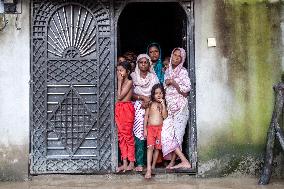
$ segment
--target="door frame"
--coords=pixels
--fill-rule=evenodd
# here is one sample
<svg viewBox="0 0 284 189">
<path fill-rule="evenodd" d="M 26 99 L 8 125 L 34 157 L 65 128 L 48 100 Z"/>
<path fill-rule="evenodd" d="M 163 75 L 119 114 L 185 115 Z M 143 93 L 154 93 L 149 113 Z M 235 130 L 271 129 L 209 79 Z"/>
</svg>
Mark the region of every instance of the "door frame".
<svg viewBox="0 0 284 189">
<path fill-rule="evenodd" d="M 192 168 L 188 173 L 197 173 L 198 166 L 197 145 L 197 137 L 196 114 L 196 86 L 195 63 L 195 37 L 194 33 L 195 29 L 194 18 L 194 0 L 126 0 L 124 1 L 114 1 L 112 14 L 113 12 L 114 14 L 112 18 L 114 18 L 113 22 L 114 40 L 113 45 L 114 43 L 114 62 L 116 62 L 118 54 L 117 46 L 118 44 L 118 21 L 120 16 L 122 12 L 128 4 L 133 3 L 140 3 L 144 2 L 151 3 L 178 3 L 184 11 L 186 15 L 187 19 L 187 42 L 186 42 L 189 53 L 187 53 L 187 62 L 188 66 L 187 70 L 189 74 L 191 82 L 191 90 L 190 94 L 188 98 L 189 102 L 189 111 L 190 113 L 188 123 L 190 127 L 188 131 L 190 134 L 188 140 L 190 143 L 187 155 L 189 156 L 192 164 Z M 118 149 L 113 151 L 116 156 L 118 155 Z M 115 161 L 114 164 L 118 164 Z"/>
</svg>

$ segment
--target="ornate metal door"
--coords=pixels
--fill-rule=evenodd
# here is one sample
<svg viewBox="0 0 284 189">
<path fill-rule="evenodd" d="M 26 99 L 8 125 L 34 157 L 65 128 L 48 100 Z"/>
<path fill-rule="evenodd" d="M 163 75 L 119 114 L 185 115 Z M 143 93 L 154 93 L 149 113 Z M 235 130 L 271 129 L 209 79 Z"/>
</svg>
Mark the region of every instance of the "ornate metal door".
<svg viewBox="0 0 284 189">
<path fill-rule="evenodd" d="M 111 145 L 115 139 L 113 135 L 114 131 L 113 114 L 114 89 L 113 60 L 113 46 L 111 38 L 110 1 L 64 0 L 36 0 L 32 1 L 31 32 L 31 136 L 30 169 L 31 174 L 50 173 L 81 173 L 108 172 L 114 169 L 112 152 L 115 147 Z"/>
</svg>

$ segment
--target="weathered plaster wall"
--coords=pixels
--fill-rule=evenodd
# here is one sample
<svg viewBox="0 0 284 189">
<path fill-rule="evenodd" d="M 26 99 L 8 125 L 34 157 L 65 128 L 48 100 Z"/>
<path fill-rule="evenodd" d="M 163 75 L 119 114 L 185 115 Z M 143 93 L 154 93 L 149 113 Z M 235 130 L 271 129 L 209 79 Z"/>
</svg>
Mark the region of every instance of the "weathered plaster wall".
<svg viewBox="0 0 284 189">
<path fill-rule="evenodd" d="M 0 110 L 0 129 L 1 133 L 0 142 L 0 180 L 17 180 L 25 178 L 27 176 L 28 158 L 29 112 L 29 70 L 30 64 L 29 55 L 30 51 L 29 44 L 29 1 L 23 1 L 23 12 L 19 15 L 18 26 L 22 28 L 18 31 L 15 27 L 16 15 L 5 15 L 8 22 L 6 28 L 2 31 L 0 31 L 0 97 L 1 101 Z M 3 15 L 0 16 L 0 26 L 2 26 Z"/>
<path fill-rule="evenodd" d="M 243 174 L 258 175 L 262 163 L 265 146 L 267 129 L 271 118 L 274 98 L 272 89 L 272 85 L 278 82 L 282 71 L 281 62 L 282 55 L 281 32 L 281 3 L 277 1 L 272 2 L 257 0 L 219 0 L 211 1 L 204 0 L 196 2 L 195 20 L 196 26 L 196 64 L 197 86 L 197 114 L 199 165 L 199 174 L 203 176 L 219 176 L 235 174 Z M 217 37 L 217 48 L 208 48 L 206 42 L 207 37 Z M 276 173 L 280 175 L 281 171 L 281 166 L 276 167 Z M 284 157 L 280 155 L 277 161 L 281 162 Z"/>
</svg>

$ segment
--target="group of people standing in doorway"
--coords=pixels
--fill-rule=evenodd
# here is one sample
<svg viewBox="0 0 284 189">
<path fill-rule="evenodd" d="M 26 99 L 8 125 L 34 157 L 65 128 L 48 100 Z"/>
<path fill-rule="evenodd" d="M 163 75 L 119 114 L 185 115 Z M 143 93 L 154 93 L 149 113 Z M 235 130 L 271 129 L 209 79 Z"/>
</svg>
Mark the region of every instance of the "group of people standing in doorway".
<svg viewBox="0 0 284 189">
<path fill-rule="evenodd" d="M 130 170 L 143 171 L 144 163 L 147 156 L 147 170 L 144 178 L 151 178 L 152 171 L 155 167 L 162 150 L 163 159 L 170 161 L 166 168 L 169 169 L 187 169 L 191 168 L 190 162 L 186 158 L 182 151 L 182 144 L 185 131 L 189 116 L 188 102 L 187 97 L 191 89 L 191 85 L 187 70 L 183 67 L 186 57 L 186 51 L 182 48 L 174 48 L 170 57 L 166 57 L 163 63 L 161 57 L 161 49 L 158 43 L 151 43 L 147 48 L 146 54 L 141 54 L 136 57 L 134 53 L 129 52 L 122 56 L 118 57 L 117 70 L 117 101 L 115 107 L 115 118 L 118 134 L 118 139 L 121 156 L 122 165 L 117 168 L 117 172 L 124 172 Z M 175 165 L 177 157 L 181 162 Z"/>
</svg>

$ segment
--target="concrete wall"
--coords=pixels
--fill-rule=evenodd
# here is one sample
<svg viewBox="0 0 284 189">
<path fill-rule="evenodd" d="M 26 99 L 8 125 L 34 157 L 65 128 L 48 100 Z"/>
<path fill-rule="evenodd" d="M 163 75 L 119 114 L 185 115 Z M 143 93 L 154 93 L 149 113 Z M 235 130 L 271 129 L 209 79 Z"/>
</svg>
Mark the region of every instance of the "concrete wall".
<svg viewBox="0 0 284 189">
<path fill-rule="evenodd" d="M 282 54 L 281 31 L 281 5 L 280 1 L 242 0 L 221 0 L 209 1 L 196 1 L 195 19 L 196 29 L 196 47 L 197 113 L 199 168 L 199 174 L 203 176 L 217 176 L 247 174 L 254 175 L 259 175 L 260 167 L 263 162 L 263 156 L 265 148 L 266 134 L 272 114 L 274 98 L 272 86 L 280 80 L 280 76 L 283 69 L 281 65 Z M 207 37 L 217 37 L 217 48 L 208 48 L 206 42 Z M 274 169 L 277 175 L 281 175 L 281 165 Z M 278 153 L 277 162 L 283 161 L 283 156 Z"/>
<path fill-rule="evenodd" d="M 273 107 L 273 96 L 272 85 L 278 82 L 284 65 L 283 56 L 282 40 L 284 35 L 283 20 L 281 23 L 282 4 L 276 0 L 270 2 L 262 0 L 198 0 L 195 4 L 195 23 L 197 100 L 198 153 L 199 157 L 199 176 L 217 176 L 247 174 L 252 175 L 258 175 L 262 164 L 265 147 L 266 133 L 270 120 Z M 30 75 L 29 18 L 29 2 L 25 1 L 23 5 L 23 12 L 19 17 L 19 25 L 22 30 L 15 30 L 15 15 L 7 15 L 8 25 L 0 34 L 0 97 L 1 101 L 0 110 L 0 127 L 1 131 L 0 144 L 0 180 L 13 180 L 25 179 L 27 175 L 29 132 L 29 79 Z M 280 165 L 275 168 L 275 176 L 283 174 L 283 156 L 278 153 L 276 160 Z M 207 37 L 215 37 L 217 41 L 217 47 L 207 48 Z"/>
<path fill-rule="evenodd" d="M 29 33 L 30 29 L 29 18 L 29 1 L 24 1 L 23 6 L 23 11 L 18 18 L 18 24 L 21 30 L 17 30 L 15 26 L 16 16 L 14 15 L 5 15 L 6 19 L 8 23 L 6 27 L 3 31 L 0 31 L 0 97 L 1 101 L 0 110 L 0 128 L 1 132 L 0 143 L 0 180 L 17 180 L 25 178 L 27 176 L 29 132 L 29 88 L 30 66 L 30 50 Z M 3 15 L 0 15 L 0 27 L 3 26 Z"/>
</svg>

